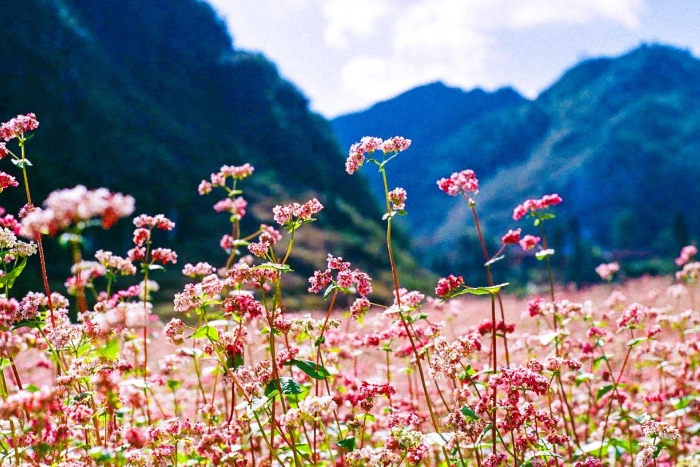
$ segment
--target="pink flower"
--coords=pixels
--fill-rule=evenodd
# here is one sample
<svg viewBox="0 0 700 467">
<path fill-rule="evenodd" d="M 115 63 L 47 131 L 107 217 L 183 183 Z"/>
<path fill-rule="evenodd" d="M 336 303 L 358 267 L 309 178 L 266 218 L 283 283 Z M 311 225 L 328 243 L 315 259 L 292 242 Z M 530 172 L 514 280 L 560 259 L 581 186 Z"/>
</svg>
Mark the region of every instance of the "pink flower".
<svg viewBox="0 0 700 467">
<path fill-rule="evenodd" d="M 323 209 L 323 205 L 315 198 L 301 205 L 297 203 L 282 206 L 278 205 L 273 208 L 274 220 L 281 225 L 284 225 L 296 218 L 302 221 L 307 221 L 312 219 L 312 215 L 318 213 Z"/>
<path fill-rule="evenodd" d="M 45 210 L 35 209 L 23 217 L 21 235 L 30 238 L 35 238 L 41 234 L 53 235 L 75 223 L 98 217 L 102 218 L 102 224 L 104 228 L 110 228 L 119 218 L 128 216 L 133 213 L 135 201 L 133 197 L 111 192 L 104 188 L 89 191 L 85 186 L 80 185 L 70 189 L 65 189 L 52 192 L 44 202 Z"/>
<path fill-rule="evenodd" d="M 553 206 L 562 203 L 562 198 L 557 194 L 544 195 L 541 199 L 529 199 L 516 207 L 513 213 L 513 219 L 518 220 L 525 216 L 529 212 L 533 212 Z"/>
<path fill-rule="evenodd" d="M 685 265 L 690 261 L 692 257 L 696 255 L 698 251 L 694 245 L 689 245 L 682 248 L 679 257 L 675 259 L 675 264 L 680 267 Z"/>
<path fill-rule="evenodd" d="M 155 216 L 150 216 L 143 214 L 136 217 L 133 222 L 136 227 L 141 228 L 156 228 L 162 230 L 171 230 L 175 227 L 175 223 L 171 221 L 162 214 L 159 214 Z"/>
<path fill-rule="evenodd" d="M 506 235 L 505 234 L 502 238 L 502 243 L 505 244 L 516 244 L 519 242 L 521 233 L 521 229 L 519 228 L 516 230 L 509 230 Z"/>
<path fill-rule="evenodd" d="M 34 113 L 29 113 L 25 115 L 19 115 L 15 118 L 7 122 L 0 125 L 0 138 L 6 141 L 22 136 L 27 132 L 38 128 L 39 124 Z"/>
<path fill-rule="evenodd" d="M 4 158 L 5 157 L 9 154 L 8 150 L 6 149 L 6 145 L 4 142 L 0 142 L 0 159 Z"/>
<path fill-rule="evenodd" d="M 596 273 L 600 276 L 602 280 L 610 281 L 615 273 L 619 271 L 620 267 L 618 263 L 614 262 L 613 263 L 601 264 L 595 268 Z"/>
<path fill-rule="evenodd" d="M 151 253 L 152 258 L 155 263 L 159 261 L 164 264 L 171 263 L 175 264 L 177 261 L 177 254 L 170 249 L 164 248 L 155 248 Z"/>
<path fill-rule="evenodd" d="M 464 280 L 462 276 L 457 276 L 451 275 L 446 278 L 442 278 L 438 280 L 437 285 L 435 291 L 438 296 L 442 298 L 446 298 L 455 290 L 464 284 Z"/>
<path fill-rule="evenodd" d="M 12 176 L 4 172 L 0 172 L 0 192 L 6 188 L 10 187 L 15 187 L 19 185 L 16 179 Z M 0 148 L 0 153 L 2 152 L 2 148 Z"/>
<path fill-rule="evenodd" d="M 352 145 L 349 150 L 349 156 L 346 162 L 346 171 L 351 175 L 363 165 L 366 153 L 371 153 L 378 149 L 381 145 L 383 141 L 379 138 L 373 137 L 363 137 L 360 142 Z"/>
<path fill-rule="evenodd" d="M 202 180 L 198 187 L 198 193 L 201 195 L 209 194 L 212 190 L 212 184 L 206 180 Z"/>
<path fill-rule="evenodd" d="M 473 170 L 464 170 L 462 171 L 453 173 L 449 179 L 443 178 L 437 181 L 438 188 L 451 196 L 457 196 L 460 192 L 465 193 L 478 193 L 478 181 Z"/>
<path fill-rule="evenodd" d="M 398 187 L 388 193 L 389 201 L 393 204 L 392 209 L 396 211 L 404 210 L 405 206 L 405 202 L 407 198 L 407 194 L 405 190 Z"/>
<path fill-rule="evenodd" d="M 535 247 L 540 241 L 540 237 L 535 236 L 531 235 L 526 235 L 526 236 L 522 238 L 519 242 L 520 246 L 526 251 L 531 249 Z"/>
<path fill-rule="evenodd" d="M 404 138 L 400 136 L 396 136 L 387 140 L 386 140 L 381 143 L 381 148 L 384 153 L 400 152 L 408 149 L 412 141 L 409 139 Z"/>
</svg>

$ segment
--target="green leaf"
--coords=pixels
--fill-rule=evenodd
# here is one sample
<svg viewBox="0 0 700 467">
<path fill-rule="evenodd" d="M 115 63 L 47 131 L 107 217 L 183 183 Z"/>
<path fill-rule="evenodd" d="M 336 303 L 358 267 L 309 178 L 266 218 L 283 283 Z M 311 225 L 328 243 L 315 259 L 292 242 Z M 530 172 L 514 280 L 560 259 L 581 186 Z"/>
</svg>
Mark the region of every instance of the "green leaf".
<svg viewBox="0 0 700 467">
<path fill-rule="evenodd" d="M 467 294 L 476 295 L 494 295 L 500 292 L 501 288 L 502 288 L 510 284 L 508 283 L 504 283 L 492 286 L 477 287 L 473 288 L 471 287 L 467 287 L 451 296 L 454 297 L 461 295 Z"/>
<path fill-rule="evenodd" d="M 608 359 L 609 358 L 605 355 L 602 355 L 602 356 L 595 358 L 593 364 L 593 371 L 595 371 L 599 368 L 603 361 L 607 361 Z"/>
<path fill-rule="evenodd" d="M 597 393 L 596 397 L 596 401 L 599 401 L 604 395 L 608 393 L 614 389 L 614 384 L 607 384 L 600 388 Z"/>
<path fill-rule="evenodd" d="M 0 277 L 0 288 L 6 287 L 9 289 L 11 289 L 17 277 L 21 274 L 25 267 L 27 263 L 27 258 L 25 257 L 11 271 L 7 272 L 4 276 Z"/>
<path fill-rule="evenodd" d="M 310 446 L 306 443 L 300 443 L 295 445 L 297 451 L 303 454 L 309 455 L 313 454 L 312 453 Z"/>
<path fill-rule="evenodd" d="M 144 273 L 148 271 L 165 270 L 165 267 L 161 265 L 155 264 L 142 263 L 141 266 L 141 272 Z"/>
<path fill-rule="evenodd" d="M 627 344 L 628 347 L 635 347 L 644 342 L 648 340 L 648 338 L 646 337 L 641 337 L 639 338 L 631 339 Z"/>
<path fill-rule="evenodd" d="M 119 352 L 119 343 L 117 339 L 115 339 L 108 342 L 102 347 L 96 350 L 97 355 L 101 356 L 111 361 L 115 361 Z"/>
<path fill-rule="evenodd" d="M 273 398 L 280 392 L 280 388 L 283 394 L 288 395 L 300 394 L 303 393 L 303 389 L 299 385 L 293 378 L 287 377 L 282 377 L 278 380 L 274 380 L 267 384 L 264 389 L 264 394 L 269 398 Z"/>
<path fill-rule="evenodd" d="M 314 347 L 317 347 L 325 343 L 325 336 L 320 336 L 320 337 L 316 339 L 314 343 Z"/>
<path fill-rule="evenodd" d="M 230 356 L 227 357 L 226 364 L 228 368 L 236 369 L 243 365 L 244 363 L 244 358 L 242 354 L 240 353 L 235 353 L 232 357 Z"/>
<path fill-rule="evenodd" d="M 469 406 L 465 405 L 460 410 L 460 411 L 464 416 L 473 421 L 475 420 L 479 420 L 480 418 Z"/>
<path fill-rule="evenodd" d="M 254 267 L 250 268 L 251 270 L 258 269 L 271 269 L 283 272 L 293 272 L 293 269 L 286 264 L 281 264 L 268 262 Z"/>
<path fill-rule="evenodd" d="M 318 365 L 312 361 L 303 359 L 293 359 L 289 361 L 284 363 L 284 365 L 291 365 L 295 366 L 312 378 L 320 380 L 325 380 L 331 374 L 322 365 Z"/>
<path fill-rule="evenodd" d="M 181 381 L 173 380 L 168 380 L 166 383 L 167 387 L 172 391 L 174 391 L 179 388 L 182 384 L 182 382 Z"/>
<path fill-rule="evenodd" d="M 11 367 L 11 362 L 9 359 L 2 357 L 0 357 L 0 371 L 1 371 L 7 368 Z"/>
<path fill-rule="evenodd" d="M 27 159 L 12 159 L 13 160 L 11 162 L 15 165 L 20 168 L 31 167 L 33 164 Z"/>
<path fill-rule="evenodd" d="M 213 327 L 208 325 L 204 325 L 195 331 L 190 337 L 196 339 L 207 337 L 211 342 L 219 342 L 219 334 L 217 329 Z"/>
<path fill-rule="evenodd" d="M 356 440 L 354 436 L 337 441 L 337 445 L 340 447 L 345 449 L 350 452 L 356 449 Z"/>
<path fill-rule="evenodd" d="M 45 323 L 43 319 L 34 319 L 32 320 L 23 320 L 16 323 L 12 326 L 12 330 L 14 330 L 23 327 L 38 329 L 41 329 Z"/>
<path fill-rule="evenodd" d="M 40 391 L 40 388 L 33 384 L 28 384 L 24 389 L 28 391 L 28 392 L 35 393 Z"/>
<path fill-rule="evenodd" d="M 328 287 L 325 291 L 323 297 L 325 301 L 331 293 L 337 288 L 337 285 L 334 283 L 328 286 Z"/>
</svg>

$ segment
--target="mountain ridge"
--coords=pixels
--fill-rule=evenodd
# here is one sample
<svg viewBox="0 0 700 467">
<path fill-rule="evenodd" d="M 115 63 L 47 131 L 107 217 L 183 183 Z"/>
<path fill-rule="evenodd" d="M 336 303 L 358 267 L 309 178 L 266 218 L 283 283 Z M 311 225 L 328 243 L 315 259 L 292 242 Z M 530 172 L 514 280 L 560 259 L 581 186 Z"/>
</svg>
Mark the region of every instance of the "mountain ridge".
<svg viewBox="0 0 700 467">
<path fill-rule="evenodd" d="M 438 257 L 455 246 L 453 239 L 465 234 L 472 227 L 466 203 L 449 200 L 430 183 L 453 172 L 468 168 L 474 169 L 481 182 L 481 191 L 475 198 L 486 231 L 497 240 L 507 229 L 518 226 L 510 217 L 513 208 L 525 199 L 559 191 L 565 201 L 558 212 L 563 224 L 579 223 L 581 235 L 604 251 L 619 249 L 644 249 L 670 255 L 679 251 L 682 236 L 669 231 L 678 216 L 687 227 L 686 239 L 697 239 L 700 232 L 700 213 L 693 209 L 692 200 L 700 196 L 696 181 L 700 173 L 700 163 L 696 162 L 700 146 L 700 61 L 689 52 L 665 45 L 653 44 L 640 46 L 621 56 L 589 59 L 573 66 L 536 98 L 501 108 L 493 108 L 468 120 L 446 122 L 451 134 L 431 142 L 421 155 L 407 151 L 402 165 L 421 168 L 403 178 L 409 195 L 407 210 L 420 220 L 406 219 L 423 249 L 435 249 Z M 375 116 L 368 109 L 353 115 L 354 120 L 362 123 L 366 134 L 375 134 L 372 120 Z M 343 144 L 351 140 L 344 125 L 349 115 L 333 120 L 333 126 Z M 634 229 L 635 218 L 644 223 L 645 229 Z M 429 216 L 441 218 L 435 224 L 421 219 Z M 429 153 L 431 164 L 420 161 Z M 569 237 L 562 244 L 580 241 Z M 444 103 L 436 101 L 433 105 L 438 108 Z"/>
</svg>

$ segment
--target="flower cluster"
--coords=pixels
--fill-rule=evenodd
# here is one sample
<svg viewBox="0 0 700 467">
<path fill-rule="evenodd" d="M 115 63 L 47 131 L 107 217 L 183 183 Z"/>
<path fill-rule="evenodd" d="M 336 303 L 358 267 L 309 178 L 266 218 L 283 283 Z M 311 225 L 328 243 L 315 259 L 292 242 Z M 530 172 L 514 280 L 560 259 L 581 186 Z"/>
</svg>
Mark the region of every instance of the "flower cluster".
<svg viewBox="0 0 700 467">
<path fill-rule="evenodd" d="M 12 139 L 22 137 L 29 131 L 37 129 L 39 124 L 34 113 L 29 113 L 25 115 L 19 115 L 7 122 L 0 125 L 0 140 L 9 141 Z M 7 153 L 3 153 L 0 149 L 0 158 L 4 157 Z M 1 149 L 4 149 L 4 143 Z"/>
<path fill-rule="evenodd" d="M 346 162 L 346 171 L 351 175 L 363 165 L 365 160 L 365 156 L 373 153 L 378 150 L 382 150 L 384 154 L 400 152 L 410 148 L 411 140 L 398 136 L 385 140 L 375 137 L 363 137 L 360 142 L 354 144 L 350 147 L 349 156 Z"/>
<path fill-rule="evenodd" d="M 339 257 L 335 257 L 328 253 L 327 262 L 328 267 L 323 271 L 316 270 L 313 276 L 309 278 L 310 287 L 308 289 L 310 293 L 318 293 L 322 291 L 332 283 L 342 289 L 349 289 L 354 288 L 361 297 L 365 297 L 372 293 L 371 278 L 366 273 L 362 272 L 358 269 L 352 270 L 350 262 L 345 262 Z M 333 271 L 337 271 L 336 278 L 332 277 Z"/>
<path fill-rule="evenodd" d="M 303 222 L 312 220 L 312 216 L 323 209 L 323 205 L 315 198 L 303 204 L 295 203 L 284 205 L 278 205 L 273 208 L 274 220 L 279 224 L 283 226 L 293 222 L 295 219 Z"/>
<path fill-rule="evenodd" d="M 682 248 L 679 257 L 675 259 L 675 264 L 680 267 L 684 266 L 685 264 L 689 263 L 692 257 L 696 255 L 698 251 L 694 245 L 689 245 Z"/>
<path fill-rule="evenodd" d="M 133 214 L 135 201 L 133 197 L 119 193 L 113 193 L 104 188 L 89 191 L 85 186 L 79 185 L 74 188 L 55 191 L 51 193 L 44 203 L 44 209 L 35 209 L 28 213 L 22 220 L 21 235 L 28 238 L 35 239 L 40 235 L 53 235 L 69 226 L 95 218 L 100 218 L 103 228 L 108 229 L 120 218 Z"/>
<path fill-rule="evenodd" d="M 595 268 L 595 272 L 600 276 L 602 280 L 608 281 L 612 280 L 614 274 L 618 272 L 620 268 L 619 264 L 615 262 L 611 263 L 604 263 L 599 265 Z"/>
<path fill-rule="evenodd" d="M 439 279 L 437 283 L 435 291 L 439 298 L 447 298 L 453 291 L 457 290 L 460 286 L 464 285 L 464 280 L 462 276 L 449 275 L 448 277 Z"/>
<path fill-rule="evenodd" d="M 529 213 L 533 213 L 539 210 L 545 209 L 551 206 L 557 205 L 562 202 L 562 198 L 557 194 L 548 194 L 539 199 L 529 199 L 519 205 L 514 209 L 513 216 L 513 220 L 519 220 L 527 214 Z"/>
<path fill-rule="evenodd" d="M 403 211 L 405 207 L 405 202 L 407 198 L 407 192 L 402 188 L 398 187 L 388 193 L 388 198 L 392 205 L 392 210 L 397 211 Z"/>
<path fill-rule="evenodd" d="M 477 194 L 479 190 L 479 183 L 473 170 L 462 170 L 464 171 L 454 173 L 448 178 L 443 178 L 437 181 L 439 189 L 451 196 L 456 196 L 461 193 L 465 194 L 470 193 Z"/>
</svg>

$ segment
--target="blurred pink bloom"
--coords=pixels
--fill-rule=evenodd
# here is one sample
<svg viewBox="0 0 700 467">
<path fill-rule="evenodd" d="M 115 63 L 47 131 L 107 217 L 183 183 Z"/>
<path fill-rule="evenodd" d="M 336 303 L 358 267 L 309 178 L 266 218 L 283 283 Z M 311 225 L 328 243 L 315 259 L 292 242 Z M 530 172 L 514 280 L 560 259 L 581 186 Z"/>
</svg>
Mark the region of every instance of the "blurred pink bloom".
<svg viewBox="0 0 700 467">
<path fill-rule="evenodd" d="M 698 251 L 694 245 L 689 245 L 682 248 L 679 257 L 675 259 L 675 264 L 680 267 L 685 265 L 690 261 L 692 257 L 696 255 Z"/>
<path fill-rule="evenodd" d="M 614 262 L 612 263 L 602 264 L 598 265 L 595 269 L 596 273 L 605 281 L 610 281 L 615 273 L 619 271 L 620 267 L 618 263 Z"/>
<path fill-rule="evenodd" d="M 443 178 L 437 181 L 438 188 L 451 196 L 457 196 L 460 192 L 467 193 L 478 193 L 478 181 L 473 170 L 464 170 L 462 171 L 453 173 L 449 179 Z"/>
<path fill-rule="evenodd" d="M 518 220 L 525 216 L 529 212 L 533 212 L 553 206 L 562 203 L 562 198 L 557 194 L 544 195 L 541 199 L 528 199 L 522 204 L 517 206 L 514 210 L 513 216 L 514 220 Z"/>
<path fill-rule="evenodd" d="M 505 244 L 516 244 L 519 242 L 521 233 L 521 229 L 520 228 L 516 230 L 509 230 L 506 235 L 505 234 L 502 238 L 502 243 Z"/>
<path fill-rule="evenodd" d="M 21 235 L 30 238 L 35 238 L 41 234 L 53 235 L 75 223 L 98 217 L 102 219 L 103 228 L 110 228 L 119 218 L 131 215 L 134 210 L 134 198 L 120 193 L 112 193 L 104 188 L 89 191 L 85 186 L 80 185 L 70 189 L 65 189 L 52 192 L 45 201 L 43 210 L 36 209 L 28 213 L 22 221 Z"/>
<path fill-rule="evenodd" d="M 540 241 L 540 237 L 535 236 L 531 235 L 525 235 L 519 242 L 520 246 L 526 251 L 531 249 L 535 247 Z"/>
</svg>

